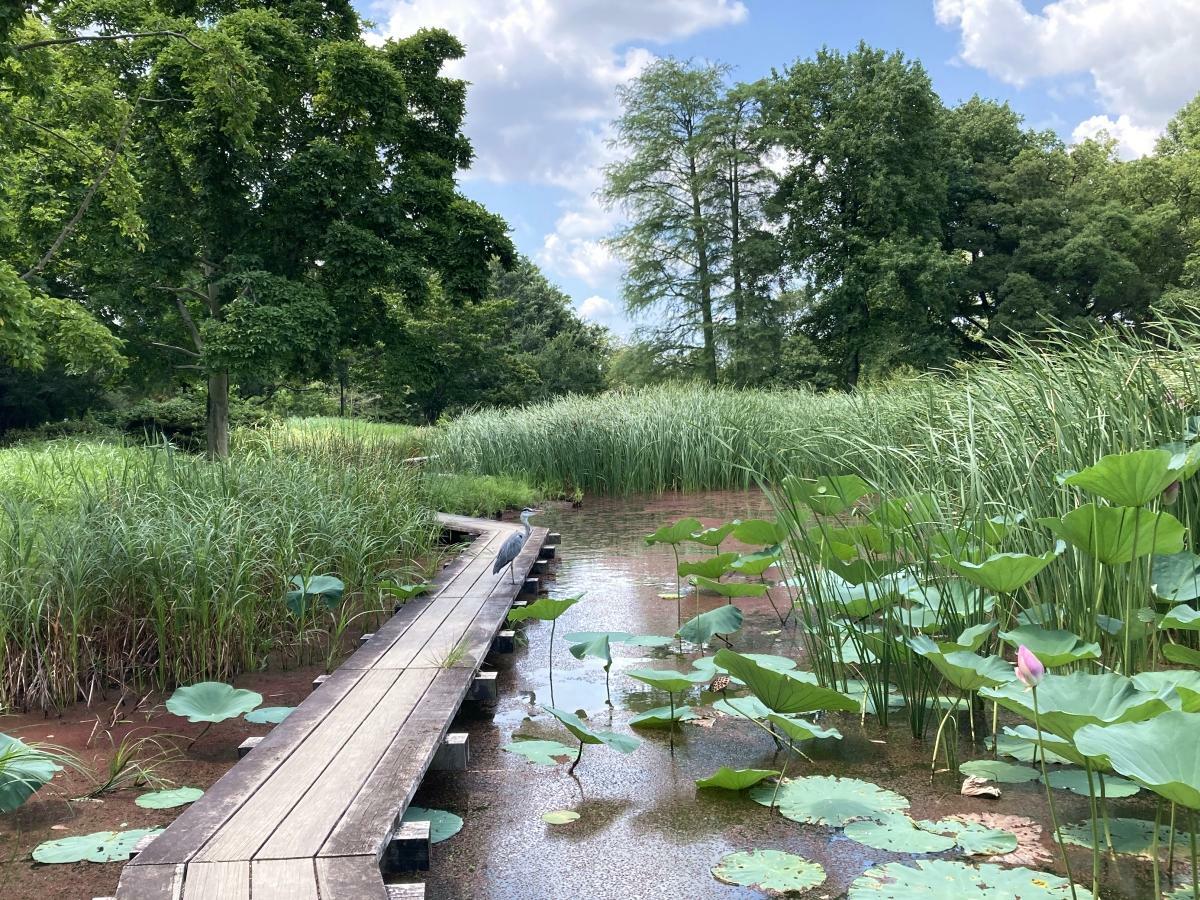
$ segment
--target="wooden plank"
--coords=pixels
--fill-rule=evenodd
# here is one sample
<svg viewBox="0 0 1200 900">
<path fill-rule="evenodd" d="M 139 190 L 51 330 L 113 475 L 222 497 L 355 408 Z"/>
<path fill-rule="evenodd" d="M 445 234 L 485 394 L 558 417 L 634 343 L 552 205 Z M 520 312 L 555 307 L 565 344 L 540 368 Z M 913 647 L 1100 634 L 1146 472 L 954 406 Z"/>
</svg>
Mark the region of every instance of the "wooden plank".
<svg viewBox="0 0 1200 900">
<path fill-rule="evenodd" d="M 188 865 L 185 878 L 183 900 L 250 900 L 250 863 L 246 861 L 228 861 L 230 862 L 194 863 Z"/>
<path fill-rule="evenodd" d="M 142 852 L 129 862 L 130 866 L 171 864 L 188 861 L 287 759 L 296 751 L 336 705 L 357 683 L 363 672 L 339 669 L 318 692 L 308 698 L 281 723 L 274 728 L 251 754 L 227 772 L 201 799 L 186 810 Z"/>
<path fill-rule="evenodd" d="M 320 851 L 321 857 L 370 855 L 376 860 L 380 856 L 395 822 L 402 816 L 443 739 L 473 677 L 473 671 L 464 669 L 439 670 L 423 701 L 411 716 L 352 803 L 337 823 Z"/>
<path fill-rule="evenodd" d="M 336 752 L 323 772 L 255 855 L 256 859 L 302 856 L 315 857 L 339 818 L 366 782 L 414 710 L 424 701 L 435 674 L 431 670 L 411 669 L 402 673 L 359 728 Z M 380 827 L 385 830 L 391 825 L 389 821 Z"/>
<path fill-rule="evenodd" d="M 252 900 L 319 900 L 317 877 L 313 860 L 309 858 L 299 859 L 257 860 L 253 862 L 251 872 Z"/>
<path fill-rule="evenodd" d="M 124 867 L 121 873 L 116 896 L 118 900 L 180 900 L 182 892 L 184 876 L 184 865 L 178 865 L 128 866 Z"/>
<path fill-rule="evenodd" d="M 316 868 L 322 900 L 387 900 L 386 889 L 377 862 L 372 856 L 321 858 L 316 860 Z"/>
<path fill-rule="evenodd" d="M 194 858 L 203 861 L 250 860 L 257 851 L 326 767 L 340 746 L 349 739 L 387 692 L 399 673 L 384 671 L 368 671 L 361 674 L 352 694 L 328 713 L 302 744 L 237 810 Z"/>
</svg>

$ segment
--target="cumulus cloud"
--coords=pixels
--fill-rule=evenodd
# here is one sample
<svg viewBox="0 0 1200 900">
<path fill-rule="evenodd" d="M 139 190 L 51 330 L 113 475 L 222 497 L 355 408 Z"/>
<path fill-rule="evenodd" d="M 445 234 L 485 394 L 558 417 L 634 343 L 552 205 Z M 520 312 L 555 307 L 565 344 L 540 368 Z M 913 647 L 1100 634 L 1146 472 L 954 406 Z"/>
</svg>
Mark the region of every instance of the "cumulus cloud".
<svg viewBox="0 0 1200 900">
<path fill-rule="evenodd" d="M 1096 115 L 1085 120 L 1075 127 L 1072 134 L 1073 141 L 1078 142 L 1088 138 L 1108 136 L 1116 140 L 1119 154 L 1126 158 L 1134 158 L 1150 154 L 1153 150 L 1162 129 L 1151 126 L 1141 126 L 1134 124 L 1128 115 L 1122 115 L 1115 119 L 1105 115 Z"/>
<path fill-rule="evenodd" d="M 961 59 L 1011 84 L 1022 86 L 1036 79 L 1069 77 L 1087 74 L 1106 114 L 1081 123 L 1076 133 L 1090 134 L 1102 126 L 1119 140 L 1125 153 L 1134 154 L 1153 148 L 1146 135 L 1158 132 L 1172 115 L 1192 97 L 1200 80 L 1200 2 L 1189 0 L 1052 0 L 1037 12 L 1031 12 L 1023 0 L 933 0 L 938 22 L 961 31 Z"/>
<path fill-rule="evenodd" d="M 584 300 L 580 305 L 578 311 L 581 318 L 595 321 L 602 320 L 612 317 L 616 311 L 616 306 L 611 300 L 597 295 L 593 295 Z"/>
</svg>

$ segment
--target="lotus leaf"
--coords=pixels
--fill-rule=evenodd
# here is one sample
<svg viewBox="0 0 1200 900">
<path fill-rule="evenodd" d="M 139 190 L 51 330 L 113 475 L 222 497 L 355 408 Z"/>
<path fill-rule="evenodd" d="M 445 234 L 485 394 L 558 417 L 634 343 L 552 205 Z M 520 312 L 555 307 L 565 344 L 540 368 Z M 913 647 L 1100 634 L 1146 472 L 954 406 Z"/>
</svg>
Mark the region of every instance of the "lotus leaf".
<svg viewBox="0 0 1200 900">
<path fill-rule="evenodd" d="M 1160 448 L 1105 455 L 1094 465 L 1066 477 L 1063 482 L 1101 497 L 1117 507 L 1142 507 L 1160 496 L 1169 485 L 1187 476 L 1183 472 L 1193 460 L 1187 452 L 1179 454 Z"/>
<path fill-rule="evenodd" d="M 717 547 L 732 533 L 741 521 L 736 520 L 716 527 L 705 528 L 690 535 L 689 540 L 710 547 Z"/>
<path fill-rule="evenodd" d="M 858 475 L 843 475 L 841 476 L 823 476 L 816 479 L 803 479 L 792 477 L 785 480 L 784 489 L 794 502 L 806 505 L 819 515 L 837 515 L 852 507 L 862 497 L 872 492 L 874 488 Z"/>
<path fill-rule="evenodd" d="M 339 579 L 332 576 L 319 575 L 307 578 L 297 575 L 290 580 L 293 589 L 285 594 L 285 601 L 290 611 L 297 616 L 304 614 L 310 598 L 320 599 L 327 608 L 334 608 L 341 602 L 344 592 L 344 583 Z"/>
<path fill-rule="evenodd" d="M 508 622 L 514 623 L 530 619 L 545 621 L 553 621 L 563 614 L 579 601 L 581 596 L 558 599 L 549 597 L 541 597 L 524 607 L 511 609 L 507 616 Z"/>
<path fill-rule="evenodd" d="M 1015 727 L 1005 726 L 999 739 L 1000 753 L 1017 759 L 1023 762 L 1038 762 L 1042 748 L 1045 752 L 1045 759 L 1047 763 L 1086 765 L 1090 762 L 1078 752 L 1070 741 L 1048 731 L 1043 731 L 1039 734 L 1037 730 L 1028 725 L 1019 725 Z M 1096 767 L 1106 767 L 1108 762 L 1101 760 L 1092 761 Z M 985 746 L 991 747 L 991 737 L 985 739 Z"/>
<path fill-rule="evenodd" d="M 696 585 L 699 589 L 712 592 L 728 598 L 756 597 L 765 595 L 768 591 L 767 584 L 736 581 L 723 582 L 697 575 L 694 580 Z"/>
<path fill-rule="evenodd" d="M 778 788 L 778 796 L 773 785 L 760 785 L 751 790 L 750 797 L 762 805 L 769 806 L 774 802 L 784 817 L 802 823 L 840 827 L 858 819 L 875 819 L 884 814 L 905 811 L 910 802 L 900 795 L 867 781 L 833 776 L 810 776 L 785 780 Z"/>
<path fill-rule="evenodd" d="M 1178 644 L 1164 644 L 1161 649 L 1163 656 L 1169 661 L 1200 668 L 1200 651 L 1195 650 Z"/>
<path fill-rule="evenodd" d="M 901 853 L 934 853 L 949 850 L 957 844 L 956 839 L 921 828 L 906 815 L 894 814 L 881 817 L 877 820 L 861 820 L 847 824 L 844 830 L 845 837 L 875 849 Z"/>
<path fill-rule="evenodd" d="M 963 774 L 1001 783 L 1022 783 L 1039 780 L 1041 775 L 1038 770 L 1028 766 L 1010 763 L 1001 760 L 985 759 L 967 761 L 960 766 L 960 770 Z"/>
<path fill-rule="evenodd" d="M 1062 550 L 1058 548 L 1037 556 L 1018 553 L 996 553 L 978 563 L 957 560 L 950 556 L 939 557 L 937 561 L 969 581 L 987 590 L 1002 594 L 1012 593 L 1026 584 L 1058 557 Z"/>
<path fill-rule="evenodd" d="M 538 765 L 553 766 L 561 761 L 556 757 L 568 757 L 575 754 L 576 750 L 559 742 L 550 740 L 534 740 L 517 738 L 513 743 L 503 746 L 503 750 L 523 756 L 531 762 Z"/>
<path fill-rule="evenodd" d="M 1149 857 L 1154 837 L 1154 822 L 1129 818 L 1109 818 L 1107 824 L 1114 852 Z M 1092 849 L 1093 845 L 1093 824 L 1091 818 L 1081 822 L 1062 825 L 1061 831 L 1065 842 Z M 1170 824 L 1164 824 L 1159 827 L 1159 847 L 1164 850 L 1172 838 Z M 1174 843 L 1178 847 L 1186 847 L 1190 839 L 1188 834 L 1176 830 Z M 1107 841 L 1101 837 L 1101 849 L 1107 850 Z M 1096 825 L 1102 836 L 1101 822 L 1097 820 Z"/>
<path fill-rule="evenodd" d="M 151 809 L 169 809 L 193 803 L 205 793 L 200 789 L 192 787 L 182 787 L 174 789 L 156 791 L 143 794 L 135 798 L 135 804 L 140 807 Z"/>
<path fill-rule="evenodd" d="M 647 546 L 661 543 L 675 545 L 691 539 L 694 534 L 703 530 L 702 523 L 698 520 L 690 517 L 681 519 L 670 525 L 664 526 L 645 538 Z"/>
<path fill-rule="evenodd" d="M 1169 688 L 1153 693 L 1138 690 L 1130 679 L 1113 673 L 1098 674 L 1073 673 L 1066 675 L 1047 674 L 1038 686 L 1039 721 L 1042 729 L 1072 741 L 1077 730 L 1086 725 L 1099 725 L 1139 721 L 1155 717 L 1169 710 L 1171 694 Z M 1017 681 L 994 688 L 983 688 L 979 695 L 1033 722 L 1034 718 L 1031 692 Z M 1093 755 L 1079 747 L 1087 755 Z"/>
<path fill-rule="evenodd" d="M 835 614 L 854 619 L 863 618 L 896 602 L 900 597 L 893 578 L 885 576 L 878 581 L 869 581 L 857 584 L 850 583 L 835 572 L 824 571 L 817 574 L 813 594 Z"/>
<path fill-rule="evenodd" d="M 255 724 L 279 724 L 294 711 L 296 707 L 260 707 L 245 714 L 246 721 Z"/>
<path fill-rule="evenodd" d="M 432 809 L 415 806 L 408 806 L 402 818 L 402 822 L 411 822 L 428 821 L 430 825 L 430 843 L 439 843 L 452 837 L 462 829 L 464 823 L 462 818 L 448 811 Z"/>
<path fill-rule="evenodd" d="M 1015 676 L 1013 666 L 995 656 L 983 657 L 971 652 L 957 650 L 945 654 L 932 640 L 923 635 L 918 635 L 908 641 L 911 648 L 929 661 L 948 682 L 961 691 L 974 692 L 985 686 L 994 686 L 1014 680 Z"/>
<path fill-rule="evenodd" d="M 166 708 L 175 715 L 185 717 L 192 723 L 204 722 L 215 723 L 243 715 L 261 705 L 263 699 L 261 695 L 252 691 L 234 688 L 230 685 L 220 682 L 204 682 L 178 688 L 166 702 Z"/>
<path fill-rule="evenodd" d="M 922 821 L 917 823 L 918 827 L 926 830 L 953 835 L 956 844 L 965 855 L 998 855 L 1011 853 L 1017 850 L 1019 845 L 1018 837 L 1007 830 L 992 828 L 977 822 L 953 818 L 948 818 L 934 822 Z"/>
<path fill-rule="evenodd" d="M 972 865 L 956 861 L 936 860 L 920 860 L 911 865 L 895 862 L 870 869 L 852 883 L 846 900 L 912 900 L 915 896 L 930 900 L 995 900 L 1002 897 L 1025 900 L 1091 900 L 1091 893 L 1078 885 L 1073 896 L 1069 881 L 1059 876 L 1022 867 L 1008 868 L 990 864 Z"/>
<path fill-rule="evenodd" d="M 750 519 L 739 523 L 733 533 L 733 537 L 741 543 L 750 545 L 767 546 L 779 543 L 788 536 L 787 528 L 779 523 L 761 519 Z"/>
<path fill-rule="evenodd" d="M 550 706 L 546 706 L 542 708 L 561 722 L 581 743 L 592 745 L 603 744 L 622 753 L 631 753 L 641 743 L 637 738 L 606 731 L 596 731 L 589 728 L 578 716 L 573 713 Z"/>
<path fill-rule="evenodd" d="M 1014 527 L 1026 521 L 1027 515 L 1022 512 L 1017 513 L 1009 513 L 976 520 L 970 525 L 971 531 L 987 544 L 996 544 L 1004 540 Z"/>
<path fill-rule="evenodd" d="M 1178 605 L 1166 613 L 1160 621 L 1160 627 L 1167 629 L 1190 630 L 1200 630 L 1200 613 L 1187 605 Z"/>
<path fill-rule="evenodd" d="M 1200 598 L 1200 556 L 1185 550 L 1177 553 L 1155 556 L 1152 561 L 1151 586 L 1155 595 L 1161 599 L 1174 603 L 1189 602 Z"/>
<path fill-rule="evenodd" d="M 749 576 L 759 576 L 772 566 L 777 564 L 782 557 L 782 549 L 778 544 L 755 553 L 740 555 L 731 565 L 732 570 L 741 574 Z"/>
<path fill-rule="evenodd" d="M 756 698 L 752 696 L 724 699 L 717 701 L 713 704 L 714 709 L 729 715 L 759 720 L 764 719 L 771 714 L 770 710 Z"/>
<path fill-rule="evenodd" d="M 809 672 L 797 671 L 797 661 L 788 657 L 773 654 L 743 653 L 742 656 L 753 661 L 762 667 L 781 672 L 786 671 L 794 671 L 795 677 L 804 677 L 812 683 L 817 684 L 816 676 Z"/>
<path fill-rule="evenodd" d="M 58 864 L 84 862 L 104 863 L 128 860 L 137 844 L 146 836 L 160 832 L 159 828 L 146 828 L 121 832 L 109 831 L 70 837 L 44 842 L 35 848 L 32 855 L 35 861 L 46 864 Z"/>
<path fill-rule="evenodd" d="M 565 639 L 570 642 L 579 643 L 588 643 L 606 635 L 611 643 L 618 643 L 651 648 L 668 646 L 673 643 L 674 639 L 668 636 L 652 635 L 633 635 L 627 632 L 617 631 L 610 631 L 606 632 L 573 632 L 566 635 Z"/>
<path fill-rule="evenodd" d="M 681 560 L 677 567 L 677 572 L 680 577 L 701 576 L 710 579 L 718 578 L 730 570 L 731 564 L 740 557 L 736 552 L 731 552 L 710 556 L 697 560 Z"/>
<path fill-rule="evenodd" d="M 1082 660 L 1099 658 L 1101 650 L 1099 644 L 1086 642 L 1071 632 L 1057 629 L 1048 629 L 1035 625 L 1022 625 L 1010 631 L 999 633 L 1000 639 L 1014 648 L 1024 645 L 1048 668 L 1053 668 Z"/>
<path fill-rule="evenodd" d="M 991 632 L 996 626 L 996 622 L 986 622 L 964 629 L 960 634 L 957 639 L 952 642 L 939 642 L 939 646 L 943 653 L 955 651 L 963 651 L 976 652 L 983 644 Z"/>
<path fill-rule="evenodd" d="M 1047 777 L 1051 786 L 1084 796 L 1091 796 L 1093 790 L 1089 787 L 1088 774 L 1086 770 L 1074 768 L 1047 771 Z M 1095 792 L 1099 795 L 1100 789 L 1100 780 L 1103 779 L 1104 795 L 1109 799 L 1118 799 L 1136 795 L 1140 788 L 1132 782 L 1114 775 L 1106 776 L 1098 772 L 1093 772 L 1091 777 Z"/>
<path fill-rule="evenodd" d="M 0 814 L 14 811 L 42 786 L 50 782 L 54 775 L 63 768 L 45 751 L 5 734 L 0 734 Z"/>
<path fill-rule="evenodd" d="M 892 529 L 903 530 L 935 524 L 940 517 L 937 505 L 937 500 L 931 493 L 920 493 L 884 500 L 868 515 L 872 521 L 883 524 Z"/>
<path fill-rule="evenodd" d="M 569 810 L 557 810 L 545 813 L 541 816 L 542 820 L 548 824 L 553 825 L 561 825 L 570 823 L 579 819 L 581 815 L 577 812 Z"/>
<path fill-rule="evenodd" d="M 650 728 L 664 728 L 671 727 L 674 723 L 698 718 L 692 707 L 685 705 L 678 705 L 673 708 L 669 706 L 656 707 L 645 711 L 628 720 L 631 727 Z"/>
<path fill-rule="evenodd" d="M 782 714 L 803 713 L 825 710 L 859 711 L 860 706 L 857 700 L 835 691 L 815 685 L 791 672 L 776 672 L 742 655 L 723 648 L 715 655 L 715 662 L 732 676 L 741 679 L 758 699 L 774 712 Z"/>
<path fill-rule="evenodd" d="M 717 788 L 738 791 L 752 787 L 767 778 L 778 777 L 781 773 L 776 770 L 754 769 L 734 769 L 723 766 L 710 776 L 696 781 L 697 788 Z"/>
<path fill-rule="evenodd" d="M 803 741 L 829 738 L 842 739 L 841 733 L 835 728 L 825 729 L 805 720 L 792 716 L 787 716 L 776 714 L 768 714 L 767 720 L 794 741 Z"/>
<path fill-rule="evenodd" d="M 1200 740 L 1200 713 L 1169 711 L 1147 721 L 1128 721 L 1103 727 L 1091 725 L 1079 728 L 1073 739 L 1080 752 L 1087 755 L 1106 756 L 1114 770 L 1169 800 L 1194 810 L 1200 808 L 1200 754 L 1195 753 Z"/>
<path fill-rule="evenodd" d="M 667 669 L 637 669 L 629 670 L 626 674 L 635 679 L 659 689 L 671 693 L 675 693 L 688 690 L 709 680 L 709 676 L 703 671 L 698 671 L 685 673 Z"/>
<path fill-rule="evenodd" d="M 718 865 L 712 867 L 712 874 L 717 880 L 729 884 L 750 887 L 757 887 L 768 892 L 792 892 L 805 891 L 823 883 L 826 876 L 823 867 L 817 863 L 793 854 L 775 850 L 752 850 L 725 854 Z"/>
<path fill-rule="evenodd" d="M 1200 712 L 1200 671 L 1174 669 L 1140 673 L 1132 676 L 1133 683 L 1141 690 L 1155 692 L 1165 689 L 1174 689 L 1181 700 L 1181 709 L 1186 712 Z"/>
<path fill-rule="evenodd" d="M 403 602 L 428 591 L 430 585 L 426 583 L 401 584 L 385 580 L 380 583 L 380 591 Z"/>
<path fill-rule="evenodd" d="M 703 613 L 684 623 L 678 631 L 678 636 L 684 640 L 703 647 L 717 634 L 731 634 L 742 628 L 743 614 L 737 606 L 725 605 Z"/>
<path fill-rule="evenodd" d="M 1184 527 L 1174 516 L 1164 512 L 1153 513 L 1140 507 L 1099 506 L 1093 502 L 1077 508 L 1061 518 L 1042 518 L 1037 520 L 1060 538 L 1109 565 L 1127 563 L 1138 557 L 1150 554 L 1173 554 L 1182 551 L 1185 531 Z"/>
</svg>

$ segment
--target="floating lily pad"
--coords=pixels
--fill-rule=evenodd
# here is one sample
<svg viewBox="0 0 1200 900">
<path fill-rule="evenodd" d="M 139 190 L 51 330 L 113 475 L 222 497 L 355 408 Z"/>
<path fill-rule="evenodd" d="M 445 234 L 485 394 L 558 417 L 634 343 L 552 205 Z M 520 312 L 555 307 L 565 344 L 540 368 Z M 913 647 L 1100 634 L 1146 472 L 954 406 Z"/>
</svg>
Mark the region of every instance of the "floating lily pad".
<svg viewBox="0 0 1200 900">
<path fill-rule="evenodd" d="M 685 705 L 676 705 L 673 711 L 670 706 L 657 707 L 643 712 L 630 719 L 629 723 L 630 727 L 653 728 L 664 728 L 669 727 L 675 722 L 681 722 L 696 718 L 696 714 L 692 707 Z"/>
<path fill-rule="evenodd" d="M 760 785 L 751 790 L 750 797 L 762 805 L 771 806 L 774 797 L 780 813 L 797 822 L 838 827 L 859 819 L 873 819 L 888 813 L 905 811 L 910 802 L 901 795 L 869 782 L 857 779 L 832 776 L 809 776 L 789 780 L 780 785 L 775 799 L 775 785 Z"/>
<path fill-rule="evenodd" d="M 129 860 L 134 848 L 145 836 L 161 832 L 160 828 L 146 828 L 120 832 L 108 831 L 47 841 L 37 846 L 32 854 L 35 861 L 47 864 L 58 864 L 84 862 L 104 863 Z"/>
<path fill-rule="evenodd" d="M 956 839 L 920 828 L 912 819 L 903 815 L 881 816 L 878 820 L 862 820 L 849 823 L 845 826 L 844 833 L 850 839 L 875 849 L 901 853 L 936 853 L 951 849 L 956 845 Z"/>
<path fill-rule="evenodd" d="M 1039 780 L 1040 776 L 1038 770 L 1031 767 L 1007 762 L 1000 760 L 980 759 L 963 763 L 960 767 L 960 771 L 966 775 L 970 775 L 1001 783 L 1022 783 Z"/>
<path fill-rule="evenodd" d="M 706 778 L 696 780 L 697 788 L 717 788 L 738 791 L 752 787 L 767 778 L 778 777 L 781 773 L 776 770 L 754 769 L 734 769 L 723 766 Z"/>
<path fill-rule="evenodd" d="M 293 712 L 296 707 L 261 707 L 246 714 L 244 718 L 248 722 L 256 724 L 279 724 Z"/>
<path fill-rule="evenodd" d="M 503 750 L 523 756 L 529 761 L 538 765 L 553 766 L 561 761 L 556 757 L 570 757 L 576 754 L 576 749 L 567 746 L 559 742 L 550 740 L 524 740 L 518 739 L 513 743 L 503 746 Z"/>
<path fill-rule="evenodd" d="M 1085 796 L 1091 796 L 1086 770 L 1075 768 L 1055 770 L 1048 771 L 1048 779 L 1051 786 Z M 1103 776 L 1099 773 L 1093 771 L 1092 780 L 1097 797 L 1100 791 L 1100 779 L 1103 778 L 1105 796 L 1109 799 L 1117 799 L 1135 795 L 1140 789 L 1137 784 L 1115 775 Z"/>
<path fill-rule="evenodd" d="M 1154 821 L 1129 818 L 1111 818 L 1107 821 L 1114 852 L 1149 857 L 1154 835 Z M 1093 825 L 1091 818 L 1081 822 L 1062 825 L 1061 832 L 1065 842 L 1092 849 Z M 1161 825 L 1159 829 L 1159 847 L 1164 850 L 1170 842 L 1171 830 L 1169 825 Z M 1175 837 L 1175 846 L 1186 847 L 1190 840 L 1188 834 L 1177 831 Z M 1100 837 L 1101 849 L 1108 850 L 1102 821 L 1097 820 L 1096 829 Z"/>
<path fill-rule="evenodd" d="M 47 753 L 8 735 L 0 734 L 0 814 L 14 811 L 38 789 L 49 782 L 63 768 Z"/>
<path fill-rule="evenodd" d="M 579 813 L 571 810 L 558 810 L 545 813 L 541 816 L 542 820 L 548 824 L 553 825 L 563 825 L 577 820 L 581 817 Z"/>
<path fill-rule="evenodd" d="M 911 900 L 917 896 L 931 900 L 995 900 L 1002 897 L 1024 900 L 1072 900 L 1071 884 L 1063 877 L 1021 867 L 1009 869 L 993 864 L 972 865 L 956 861 L 936 860 L 921 860 L 912 864 L 894 862 L 868 870 L 851 884 L 846 900 Z M 1080 900 L 1090 900 L 1091 893 L 1077 885 L 1075 896 Z"/>
<path fill-rule="evenodd" d="M 724 883 L 749 887 L 756 887 L 769 892 L 793 892 L 804 891 L 822 884 L 826 876 L 824 869 L 820 864 L 789 853 L 773 850 L 752 850 L 726 854 L 712 870 L 713 877 Z"/>
<path fill-rule="evenodd" d="M 1015 852 L 1019 845 L 1018 837 L 1011 832 L 1002 829 L 990 828 L 978 823 L 952 819 L 944 819 L 933 823 L 918 823 L 923 827 L 952 834 L 957 845 L 965 855 L 1003 855 Z"/>
<path fill-rule="evenodd" d="M 448 811 L 424 808 L 416 806 L 409 806 L 402 818 L 402 822 L 430 821 L 430 843 L 438 843 L 452 837 L 462 829 L 464 822 L 462 818 Z"/>
<path fill-rule="evenodd" d="M 169 809 L 193 803 L 205 793 L 200 789 L 192 787 L 182 787 L 173 789 L 145 793 L 135 798 L 135 802 L 139 807 L 151 809 Z"/>
<path fill-rule="evenodd" d="M 204 682 L 178 688 L 166 702 L 166 708 L 175 715 L 185 717 L 192 723 L 204 722 L 215 723 L 243 715 L 259 706 L 264 701 L 260 693 L 236 688 L 221 682 Z"/>
</svg>

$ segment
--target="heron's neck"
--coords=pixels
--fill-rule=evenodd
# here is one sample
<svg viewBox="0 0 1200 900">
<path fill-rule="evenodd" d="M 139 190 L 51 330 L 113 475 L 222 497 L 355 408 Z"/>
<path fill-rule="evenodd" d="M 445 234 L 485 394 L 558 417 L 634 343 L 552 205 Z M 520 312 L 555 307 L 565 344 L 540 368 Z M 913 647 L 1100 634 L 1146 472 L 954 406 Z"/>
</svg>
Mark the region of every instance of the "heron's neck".
<svg viewBox="0 0 1200 900">
<path fill-rule="evenodd" d="M 523 526 L 525 536 L 528 537 L 531 532 L 531 527 L 527 517 L 522 517 L 521 521 Z"/>
</svg>

